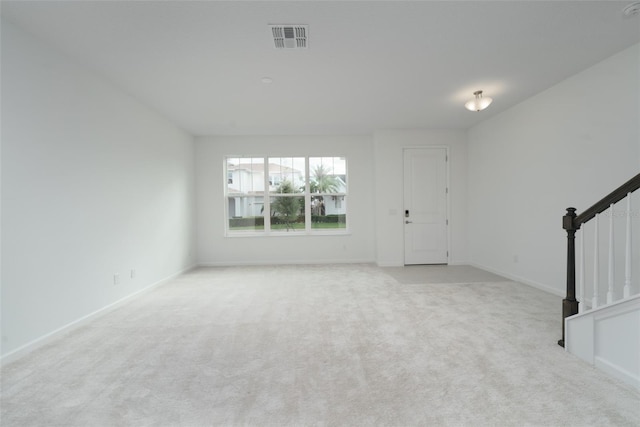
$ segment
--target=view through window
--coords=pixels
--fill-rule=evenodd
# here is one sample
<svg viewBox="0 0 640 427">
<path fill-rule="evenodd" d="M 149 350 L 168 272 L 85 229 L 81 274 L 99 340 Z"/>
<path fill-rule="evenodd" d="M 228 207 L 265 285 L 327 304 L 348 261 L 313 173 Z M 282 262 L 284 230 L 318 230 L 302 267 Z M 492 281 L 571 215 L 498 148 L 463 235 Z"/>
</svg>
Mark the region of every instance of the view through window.
<svg viewBox="0 0 640 427">
<path fill-rule="evenodd" d="M 343 157 L 227 157 L 225 162 L 226 174 L 225 194 L 226 200 L 226 217 L 227 231 L 232 234 L 262 233 L 266 234 L 297 233 L 304 234 L 342 232 L 346 231 L 347 201 L 347 160 Z"/>
</svg>

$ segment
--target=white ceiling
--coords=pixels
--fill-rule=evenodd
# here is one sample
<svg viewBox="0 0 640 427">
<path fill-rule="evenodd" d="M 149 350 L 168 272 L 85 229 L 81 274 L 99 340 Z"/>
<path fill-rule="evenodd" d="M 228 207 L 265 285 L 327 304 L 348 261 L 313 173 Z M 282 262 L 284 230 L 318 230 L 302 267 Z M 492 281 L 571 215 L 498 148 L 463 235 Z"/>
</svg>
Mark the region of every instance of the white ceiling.
<svg viewBox="0 0 640 427">
<path fill-rule="evenodd" d="M 100 74 L 194 135 L 233 134 L 337 134 L 370 133 L 375 129 L 404 128 L 467 128 L 546 89 L 568 77 L 640 41 L 640 19 L 623 17 L 622 10 L 631 1 L 438 1 L 348 1 L 246 2 L 138 1 L 120 2 L 2 1 L 2 16 Z M 274 49 L 268 24 L 305 24 L 309 26 L 309 49 L 298 51 Z M 467 112 L 462 106 L 478 88 L 495 99 L 493 105 L 482 113 Z M 272 84 L 261 83 L 262 76 L 274 79 Z"/>
</svg>

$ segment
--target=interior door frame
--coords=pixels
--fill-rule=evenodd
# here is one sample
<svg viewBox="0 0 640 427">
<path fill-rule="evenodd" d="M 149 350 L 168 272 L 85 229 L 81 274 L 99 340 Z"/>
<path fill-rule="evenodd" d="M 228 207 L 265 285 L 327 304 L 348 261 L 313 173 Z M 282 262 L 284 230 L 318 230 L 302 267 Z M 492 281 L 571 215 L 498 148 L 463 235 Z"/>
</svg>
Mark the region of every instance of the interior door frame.
<svg viewBox="0 0 640 427">
<path fill-rule="evenodd" d="M 451 226 L 450 222 L 451 212 L 451 203 L 450 168 L 451 158 L 449 145 L 419 145 L 417 146 L 403 146 L 402 151 L 402 170 L 403 174 L 402 185 L 402 193 L 403 207 L 401 211 L 403 213 L 401 216 L 403 222 L 402 233 L 402 237 L 403 245 L 402 249 L 403 253 L 403 265 L 406 266 L 404 263 L 406 259 L 405 224 L 404 210 L 405 202 L 405 184 L 404 177 L 405 167 L 404 160 L 406 150 L 423 149 L 444 149 L 446 158 L 445 166 L 446 198 L 446 219 L 447 223 L 446 234 L 447 261 L 446 265 L 451 265 L 452 254 L 451 245 Z"/>
</svg>

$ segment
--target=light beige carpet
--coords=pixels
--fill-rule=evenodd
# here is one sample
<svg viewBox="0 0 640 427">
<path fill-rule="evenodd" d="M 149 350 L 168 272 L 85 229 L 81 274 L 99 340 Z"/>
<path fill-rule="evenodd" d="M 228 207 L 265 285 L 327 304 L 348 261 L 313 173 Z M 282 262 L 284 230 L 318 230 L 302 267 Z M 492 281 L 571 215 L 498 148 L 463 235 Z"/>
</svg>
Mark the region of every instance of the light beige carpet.
<svg viewBox="0 0 640 427">
<path fill-rule="evenodd" d="M 2 372 L 1 426 L 121 426 L 302 425 L 355 426 L 380 425 L 518 426 L 531 425 L 558 426 L 640 426 L 640 393 L 565 353 L 556 343 L 560 333 L 560 298 L 508 281 L 481 283 L 434 283 L 427 277 L 401 283 L 383 269 L 368 265 L 333 265 L 198 269 L 158 288 L 54 342 L 5 367 Z"/>
</svg>

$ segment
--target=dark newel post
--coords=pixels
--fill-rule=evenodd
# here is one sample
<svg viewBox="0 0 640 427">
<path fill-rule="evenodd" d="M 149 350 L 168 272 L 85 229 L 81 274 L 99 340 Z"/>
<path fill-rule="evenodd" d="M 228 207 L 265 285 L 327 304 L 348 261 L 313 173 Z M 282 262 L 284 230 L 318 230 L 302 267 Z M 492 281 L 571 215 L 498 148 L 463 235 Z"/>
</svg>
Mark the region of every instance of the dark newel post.
<svg viewBox="0 0 640 427">
<path fill-rule="evenodd" d="M 575 225 L 576 212 L 576 208 L 567 208 L 567 213 L 563 218 L 563 227 L 567 232 L 567 270 L 566 297 L 563 301 L 562 312 L 563 312 L 562 321 L 562 339 L 557 342 L 560 346 L 565 347 L 565 319 L 578 313 L 578 302 L 575 297 L 575 233 L 580 227 Z"/>
</svg>

